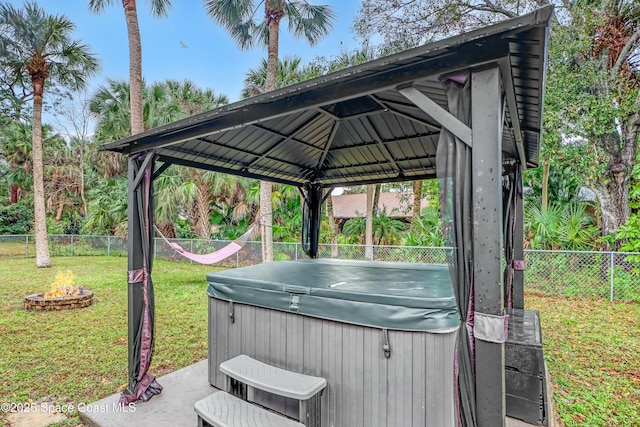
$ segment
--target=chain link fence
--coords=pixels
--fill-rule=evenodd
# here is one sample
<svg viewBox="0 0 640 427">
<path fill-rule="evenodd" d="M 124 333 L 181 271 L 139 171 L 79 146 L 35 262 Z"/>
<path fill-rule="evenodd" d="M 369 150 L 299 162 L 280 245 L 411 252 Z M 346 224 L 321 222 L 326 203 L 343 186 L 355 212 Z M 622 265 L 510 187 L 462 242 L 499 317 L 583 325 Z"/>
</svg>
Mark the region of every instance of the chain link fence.
<svg viewBox="0 0 640 427">
<path fill-rule="evenodd" d="M 611 301 L 640 302 L 640 253 L 549 251 L 548 251 L 525 250 L 525 292 L 542 295 L 606 299 Z M 112 236 L 48 235 L 51 256 L 113 256 L 124 257 L 128 254 L 126 238 Z M 429 247 L 372 246 L 370 250 L 373 260 L 430 263 L 446 263 L 452 248 Z M 35 241 L 32 235 L 2 235 L 0 239 L 0 258 L 11 257 L 35 257 Z M 247 242 L 240 251 L 214 266 L 225 268 L 235 268 L 260 263 L 262 259 L 260 242 Z M 359 260 L 369 259 L 365 245 L 319 245 L 319 256 Z M 176 243 L 191 253 L 206 254 L 220 249 L 230 242 L 199 239 L 169 239 L 172 243 Z M 274 259 L 278 261 L 305 258 L 301 245 L 293 242 L 274 242 Z M 161 239 L 156 239 L 154 258 L 178 262 L 192 262 L 182 257 Z"/>
</svg>

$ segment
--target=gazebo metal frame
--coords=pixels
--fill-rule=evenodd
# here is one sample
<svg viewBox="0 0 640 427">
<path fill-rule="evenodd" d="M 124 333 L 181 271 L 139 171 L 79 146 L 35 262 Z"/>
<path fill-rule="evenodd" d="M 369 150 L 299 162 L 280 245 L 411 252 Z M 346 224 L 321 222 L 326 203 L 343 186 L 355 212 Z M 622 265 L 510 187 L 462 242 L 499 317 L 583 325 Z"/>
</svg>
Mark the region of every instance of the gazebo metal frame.
<svg viewBox="0 0 640 427">
<path fill-rule="evenodd" d="M 310 257 L 316 257 L 322 198 L 332 187 L 435 178 L 438 141 L 444 129 L 471 148 L 473 207 L 469 223 L 473 225 L 473 265 L 475 312 L 505 320 L 505 282 L 501 265 L 503 241 L 503 179 L 515 188 L 512 260 L 523 260 L 522 203 L 522 183 L 510 172 L 538 166 L 548 37 L 553 7 L 546 7 L 520 17 L 423 46 L 228 105 L 104 145 L 101 149 L 119 152 L 129 157 L 128 237 L 129 389 L 124 393 L 134 400 L 145 400 L 159 391 L 148 371 L 153 343 L 153 287 L 151 279 L 153 236 L 153 180 L 173 164 L 298 186 L 305 195 L 308 227 L 303 236 Z M 475 374 L 477 425 L 494 427 L 505 424 L 505 373 L 504 342 L 491 342 L 475 338 Z M 469 126 L 449 111 L 443 80 L 468 78 L 471 86 L 471 118 Z M 524 308 L 523 272 L 516 267 L 513 271 L 512 308 Z"/>
</svg>

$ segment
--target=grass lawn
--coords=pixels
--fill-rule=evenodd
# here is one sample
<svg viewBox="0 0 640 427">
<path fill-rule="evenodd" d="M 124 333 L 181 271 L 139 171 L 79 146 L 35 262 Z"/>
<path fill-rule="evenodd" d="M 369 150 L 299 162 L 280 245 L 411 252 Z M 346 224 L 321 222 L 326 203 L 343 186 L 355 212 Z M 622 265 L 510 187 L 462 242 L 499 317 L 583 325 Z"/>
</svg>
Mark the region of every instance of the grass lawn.
<svg viewBox="0 0 640 427">
<path fill-rule="evenodd" d="M 567 427 L 576 426 L 586 426 L 627 427 L 640 426 L 640 303 L 612 303 L 605 301 L 544 297 L 527 295 L 526 308 L 540 310 L 545 357 L 554 385 L 554 398 L 560 417 Z"/>
<path fill-rule="evenodd" d="M 0 246 L 0 402 L 22 402 L 89 403 L 114 393 L 126 384 L 127 364 L 127 327 L 126 258 L 110 257 L 61 257 L 52 259 L 54 267 L 50 269 L 35 269 L 35 259 L 23 259 L 24 254 L 4 252 Z M 541 310 L 545 356 L 554 381 L 556 405 L 566 426 L 640 426 L 640 304 L 630 304 L 533 296 L 528 296 L 527 308 Z M 154 265 L 154 280 L 156 292 L 156 346 L 151 372 L 159 376 L 207 358 L 207 304 L 205 274 L 215 268 L 193 264 L 158 261 Z M 71 269 L 81 284 L 94 291 L 96 303 L 89 308 L 60 312 L 29 313 L 23 309 L 23 296 L 48 290 L 58 271 Z M 58 426 L 77 426 L 80 422 L 76 415 Z"/>
<path fill-rule="evenodd" d="M 126 258 L 108 257 L 64 257 L 52 259 L 53 269 L 37 269 L 33 258 L 8 257 L 4 254 L 0 263 L 0 396 L 0 402 L 22 403 L 26 402 L 89 403 L 114 393 L 127 383 L 127 311 Z M 159 376 L 207 358 L 207 303 L 205 274 L 216 269 L 211 266 L 157 261 L 154 265 L 154 280 L 156 296 L 156 336 L 154 357 L 150 372 Z M 88 308 L 56 312 L 28 312 L 23 309 L 23 299 L 26 295 L 48 291 L 58 271 L 71 268 L 78 282 L 94 292 L 94 305 Z M 61 425 L 74 426 L 79 425 L 79 419 L 74 417 Z M 0 421 L 5 413 L 0 412 Z"/>
</svg>

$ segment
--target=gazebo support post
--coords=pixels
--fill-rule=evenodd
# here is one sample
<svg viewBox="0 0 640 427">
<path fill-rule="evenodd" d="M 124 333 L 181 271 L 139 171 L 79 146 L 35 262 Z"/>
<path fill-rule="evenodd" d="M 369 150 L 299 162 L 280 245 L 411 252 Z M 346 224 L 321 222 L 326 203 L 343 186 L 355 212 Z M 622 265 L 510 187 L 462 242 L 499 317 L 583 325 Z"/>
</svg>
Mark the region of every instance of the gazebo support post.
<svg viewBox="0 0 640 427">
<path fill-rule="evenodd" d="M 135 400 L 148 400 L 152 395 L 160 392 L 161 388 L 157 386 L 152 376 L 144 376 L 150 363 L 153 345 L 154 317 L 153 287 L 151 279 L 152 259 L 154 241 L 153 236 L 153 179 L 152 174 L 154 153 L 150 152 L 143 155 L 130 155 L 128 161 L 128 273 L 127 277 L 128 287 L 128 386 L 122 396 Z M 141 386 L 148 390 L 143 393 L 137 389 Z M 142 344 L 140 336 L 148 336 L 142 339 Z"/>
<path fill-rule="evenodd" d="M 322 213 L 323 193 L 323 188 L 318 184 L 310 184 L 305 185 L 303 193 L 305 206 L 304 211 L 302 240 L 304 252 L 311 258 L 316 258 L 318 254 L 320 229 Z"/>
<path fill-rule="evenodd" d="M 499 69 L 496 67 L 472 73 L 472 170 L 473 188 L 472 195 L 474 234 L 473 239 L 474 257 L 473 264 L 475 313 L 502 317 L 504 304 L 501 262 L 502 234 L 502 153 L 503 103 Z M 476 337 L 475 344 L 476 403 L 478 427 L 499 427 L 505 425 L 506 407 L 505 380 L 505 360 L 504 343 L 487 342 Z"/>
<path fill-rule="evenodd" d="M 143 268 L 143 260 L 142 225 L 140 221 L 140 212 L 138 208 L 137 197 L 137 189 L 133 187 L 138 171 L 142 162 L 133 157 L 129 157 L 128 164 L 128 221 L 127 225 L 128 233 L 127 241 L 128 251 L 128 271 L 135 271 Z M 134 346 L 137 332 L 140 328 L 142 318 L 140 314 L 143 310 L 144 301 L 142 281 L 133 283 L 128 279 L 128 368 L 129 388 L 132 384 L 131 379 L 136 377 L 138 368 L 136 352 Z"/>
</svg>

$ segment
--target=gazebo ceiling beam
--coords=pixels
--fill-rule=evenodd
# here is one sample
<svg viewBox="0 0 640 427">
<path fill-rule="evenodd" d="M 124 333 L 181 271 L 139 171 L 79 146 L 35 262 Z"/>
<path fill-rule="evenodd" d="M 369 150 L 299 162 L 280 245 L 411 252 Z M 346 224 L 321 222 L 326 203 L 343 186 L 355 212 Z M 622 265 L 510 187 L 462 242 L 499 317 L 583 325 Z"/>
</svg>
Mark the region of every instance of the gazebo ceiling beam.
<svg viewBox="0 0 640 427">
<path fill-rule="evenodd" d="M 404 96 L 416 105 L 420 109 L 440 123 L 444 127 L 470 147 L 472 147 L 472 133 L 470 128 L 417 89 L 413 87 L 408 87 L 397 90 Z"/>
<path fill-rule="evenodd" d="M 317 165 L 317 170 L 321 170 L 325 160 L 332 145 L 335 139 L 336 135 L 341 123 L 342 122 L 338 120 L 334 122 L 332 127 L 331 132 L 328 139 L 320 159 Z"/>
<path fill-rule="evenodd" d="M 400 173 L 400 169 L 397 164 L 391 153 L 385 144 L 380 137 L 378 131 L 372 121 L 367 117 L 367 121 L 371 128 L 374 134 L 373 136 L 375 140 L 376 144 L 375 145 L 379 147 L 385 157 L 396 172 L 396 173 Z"/>
<path fill-rule="evenodd" d="M 373 94 L 369 97 L 391 113 L 397 116 L 402 117 L 409 120 L 425 126 L 434 130 L 434 133 L 440 133 L 440 128 L 435 124 L 400 111 L 395 108 L 394 105 L 398 105 L 415 107 L 415 104 L 401 104 L 397 102 L 385 100 L 381 99 Z"/>
<path fill-rule="evenodd" d="M 314 115 L 310 117 L 293 130 L 289 135 L 281 133 L 260 125 L 257 123 L 252 124 L 251 126 L 279 137 L 283 138 L 273 144 L 247 167 L 250 167 L 267 157 L 280 146 L 288 141 L 292 141 L 298 143 L 303 144 L 316 150 L 320 150 L 319 148 L 296 139 L 295 136 L 300 130 L 304 128 L 315 119 Z"/>
<path fill-rule="evenodd" d="M 353 149 L 357 149 L 364 148 L 379 144 L 388 145 L 394 144 L 400 142 L 407 142 L 416 139 L 435 136 L 439 134 L 439 132 L 430 132 L 426 133 L 418 134 L 415 135 L 389 139 L 381 139 L 374 141 L 369 141 L 359 144 L 347 146 L 332 148 L 331 153 L 335 152 Z"/>
<path fill-rule="evenodd" d="M 220 167 L 214 165 L 202 163 L 185 159 L 181 159 L 173 157 L 164 157 L 161 153 L 157 158 L 162 161 L 168 161 L 174 164 L 209 171 L 235 175 L 247 178 L 256 179 L 260 180 L 265 178 L 263 176 L 249 171 L 240 166 L 236 169 Z M 304 182 L 304 178 L 295 177 L 299 179 L 296 180 L 292 180 L 276 178 L 271 178 L 270 181 L 277 183 L 295 186 L 301 186 Z"/>
<path fill-rule="evenodd" d="M 170 162 L 164 162 L 153 172 L 152 179 L 154 180 L 160 176 L 164 171 L 170 167 L 172 163 Z"/>
</svg>

